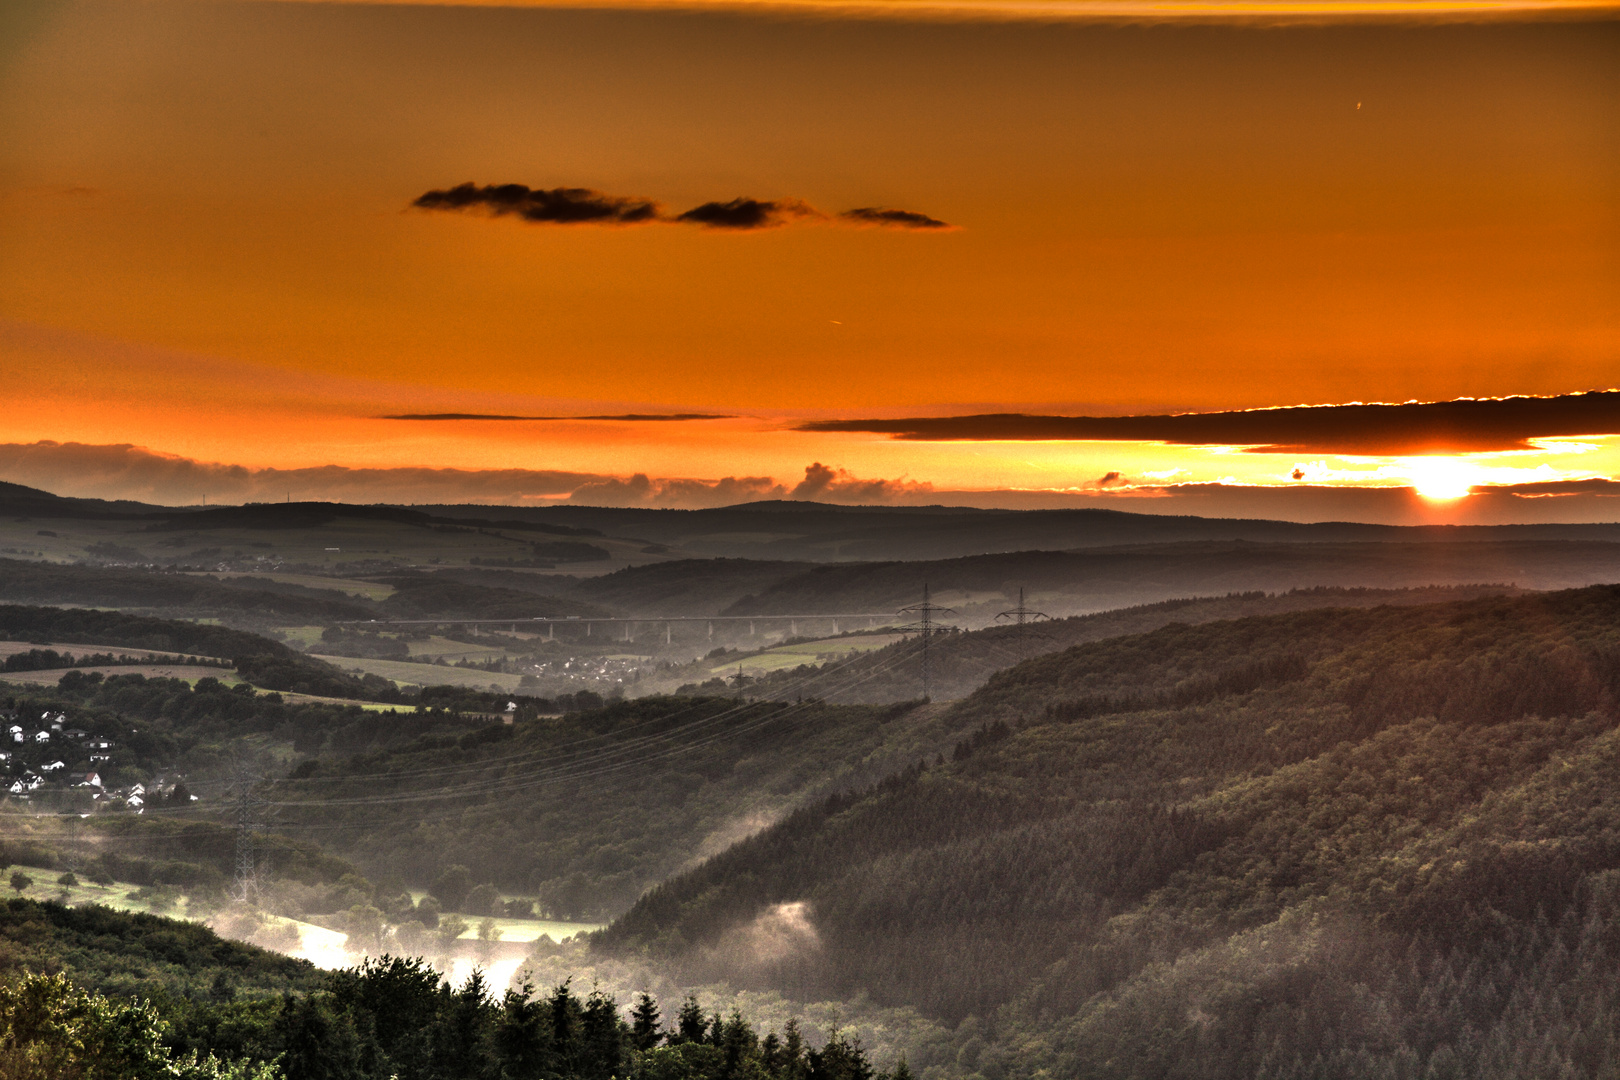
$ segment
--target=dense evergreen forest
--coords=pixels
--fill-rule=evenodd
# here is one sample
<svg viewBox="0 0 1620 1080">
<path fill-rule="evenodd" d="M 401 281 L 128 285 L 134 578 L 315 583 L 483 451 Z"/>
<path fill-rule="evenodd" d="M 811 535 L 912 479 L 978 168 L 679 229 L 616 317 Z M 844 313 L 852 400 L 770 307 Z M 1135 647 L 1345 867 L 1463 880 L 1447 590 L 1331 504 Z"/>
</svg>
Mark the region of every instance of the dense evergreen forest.
<svg viewBox="0 0 1620 1080">
<path fill-rule="evenodd" d="M 969 1032 L 955 1065 L 987 1077 L 1260 1077 L 1610 1076 L 1620 1062 L 1620 809 L 1616 692 L 1620 690 L 1620 586 L 1431 606 L 1315 611 L 1188 626 L 1076 646 L 1002 671 L 952 713 L 978 733 L 864 792 L 827 798 L 653 890 L 597 940 L 604 955 L 653 957 L 692 981 L 720 977 L 809 999 L 866 995 L 878 1003 L 910 1003 Z"/>
</svg>

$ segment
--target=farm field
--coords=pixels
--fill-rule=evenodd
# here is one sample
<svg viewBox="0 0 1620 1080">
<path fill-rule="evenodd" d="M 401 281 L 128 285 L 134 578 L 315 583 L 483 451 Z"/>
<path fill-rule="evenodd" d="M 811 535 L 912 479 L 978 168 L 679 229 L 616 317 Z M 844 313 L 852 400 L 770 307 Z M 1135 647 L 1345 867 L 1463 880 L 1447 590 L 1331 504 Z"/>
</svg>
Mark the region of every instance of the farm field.
<svg viewBox="0 0 1620 1080">
<path fill-rule="evenodd" d="M 304 625 L 278 628 L 278 632 L 283 636 L 284 643 L 291 647 L 305 651 L 318 647 L 325 627 L 320 625 Z"/>
<path fill-rule="evenodd" d="M 496 644 L 484 645 L 455 641 L 435 635 L 426 640 L 407 642 L 412 658 L 422 657 L 431 658 L 442 657 L 452 662 L 461 659 L 482 660 L 524 654 L 508 647 Z"/>
<path fill-rule="evenodd" d="M 779 670 L 841 658 L 850 654 L 874 651 L 885 647 L 901 639 L 901 634 L 873 634 L 823 639 L 772 648 L 753 655 L 734 659 L 709 669 L 712 675 L 734 674 L 740 665 L 744 673 Z"/>
<path fill-rule="evenodd" d="M 556 942 L 579 933 L 589 933 L 602 929 L 602 924 L 536 919 L 495 918 L 494 923 L 501 931 L 501 941 L 526 943 L 537 940 L 542 936 L 549 936 Z M 477 940 L 477 924 L 484 920 L 463 914 L 469 923 L 469 929 L 457 940 Z M 428 894 L 426 890 L 412 889 L 409 893 L 414 903 L 420 903 Z M 515 894 L 502 894 L 500 898 L 504 901 L 517 898 Z"/>
<path fill-rule="evenodd" d="M 479 689 L 498 687 L 503 692 L 512 692 L 518 688 L 521 680 L 519 675 L 421 663 L 322 655 L 316 655 L 317 658 L 346 671 L 377 675 L 403 685 L 448 685 Z"/>
<path fill-rule="evenodd" d="M 193 912 L 188 897 L 176 894 L 154 894 L 149 897 L 138 896 L 142 887 L 131 883 L 117 882 L 107 885 L 98 885 L 82 879 L 77 885 L 64 887 L 55 883 L 63 872 L 25 865 L 10 865 L 0 875 L 0 884 L 12 895 L 20 895 L 35 900 L 53 900 L 71 905 L 97 903 L 122 911 L 157 913 L 176 918 L 201 921 L 204 916 L 202 912 Z M 33 884 L 25 891 L 19 893 L 11 887 L 7 879 L 15 872 L 21 872 L 33 880 Z M 159 895 L 165 897 L 154 905 L 153 901 Z"/>
</svg>

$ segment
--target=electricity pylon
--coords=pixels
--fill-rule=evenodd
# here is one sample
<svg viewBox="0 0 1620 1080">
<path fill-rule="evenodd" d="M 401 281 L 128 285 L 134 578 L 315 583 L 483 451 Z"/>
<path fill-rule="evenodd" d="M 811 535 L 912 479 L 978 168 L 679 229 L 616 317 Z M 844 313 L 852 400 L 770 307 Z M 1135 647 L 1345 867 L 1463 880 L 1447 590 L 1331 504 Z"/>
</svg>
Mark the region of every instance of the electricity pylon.
<svg viewBox="0 0 1620 1080">
<path fill-rule="evenodd" d="M 929 587 L 925 582 L 922 603 L 900 609 L 897 614 L 901 616 L 916 616 L 916 621 L 898 628 L 903 632 L 917 633 L 920 637 L 922 649 L 922 687 L 924 700 L 930 699 L 930 643 L 932 636 L 942 630 L 937 621 L 938 616 L 958 614 L 953 609 L 932 604 L 929 597 Z"/>
<path fill-rule="evenodd" d="M 1027 623 L 1050 619 L 1049 614 L 1031 609 L 1026 606 L 1024 589 L 1020 587 L 1017 606 L 1013 609 L 999 613 L 996 617 L 997 621 L 1008 620 L 1021 629 L 1017 633 L 1019 652 L 1027 652 L 1026 635 L 1022 629 Z"/>
<path fill-rule="evenodd" d="M 257 788 L 263 778 L 248 772 L 244 766 L 237 764 L 226 792 L 234 805 L 234 816 L 236 820 L 236 863 L 232 899 L 246 904 L 257 898 L 259 892 L 258 869 L 256 864 L 254 846 L 254 832 L 264 826 L 260 814 L 266 802 L 258 793 Z"/>
</svg>

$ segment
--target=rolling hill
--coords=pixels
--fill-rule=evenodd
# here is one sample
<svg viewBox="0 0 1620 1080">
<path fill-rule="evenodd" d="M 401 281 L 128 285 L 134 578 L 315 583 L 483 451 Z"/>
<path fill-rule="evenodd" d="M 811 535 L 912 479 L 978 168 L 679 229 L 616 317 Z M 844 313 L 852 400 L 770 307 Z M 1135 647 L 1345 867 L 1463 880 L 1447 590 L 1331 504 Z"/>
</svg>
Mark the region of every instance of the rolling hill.
<svg viewBox="0 0 1620 1080">
<path fill-rule="evenodd" d="M 863 794 L 830 797 L 651 891 L 598 939 L 604 955 L 653 955 L 695 981 L 720 978 L 805 999 L 861 997 L 911 1005 L 959 1027 L 958 1065 L 988 1077 L 1296 1077 L 1608 1075 L 1620 1046 L 1608 1009 L 1620 1002 L 1620 716 L 1620 586 L 1425 606 L 1311 611 L 1184 626 L 1075 646 L 1003 671 L 946 716 L 974 731 L 949 756 L 921 761 Z"/>
<path fill-rule="evenodd" d="M 1220 620 L 1331 607 L 1369 608 L 1384 605 L 1414 605 L 1518 593 L 1510 587 L 1485 585 L 1404 589 L 1316 588 L 1277 593 L 1251 592 L 1214 597 L 1178 599 L 1061 619 L 1002 624 L 968 632 L 935 634 L 930 640 L 930 697 L 941 702 L 965 698 L 999 671 L 1038 655 L 1058 651 L 1082 643 L 1147 632 L 1172 623 L 1195 625 Z M 844 703 L 882 703 L 912 700 L 922 694 L 922 652 L 920 638 L 914 634 L 878 649 L 811 666 L 776 670 L 753 677 L 746 693 L 760 699 L 791 700 L 807 695 Z M 821 649 L 835 651 L 840 638 L 818 643 Z"/>
</svg>

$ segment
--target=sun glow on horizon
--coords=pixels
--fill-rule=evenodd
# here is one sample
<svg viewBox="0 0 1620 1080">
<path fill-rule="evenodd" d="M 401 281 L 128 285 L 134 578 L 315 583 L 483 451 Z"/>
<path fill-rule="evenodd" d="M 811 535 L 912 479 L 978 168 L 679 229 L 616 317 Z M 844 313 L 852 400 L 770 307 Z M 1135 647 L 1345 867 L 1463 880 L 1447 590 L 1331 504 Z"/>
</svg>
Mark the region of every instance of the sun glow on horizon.
<svg viewBox="0 0 1620 1080">
<path fill-rule="evenodd" d="M 1485 481 L 1483 470 L 1475 463 L 1466 459 L 1436 456 L 1407 459 L 1401 464 L 1414 489 L 1425 499 L 1437 501 L 1449 501 L 1468 496 L 1475 485 Z"/>
</svg>

